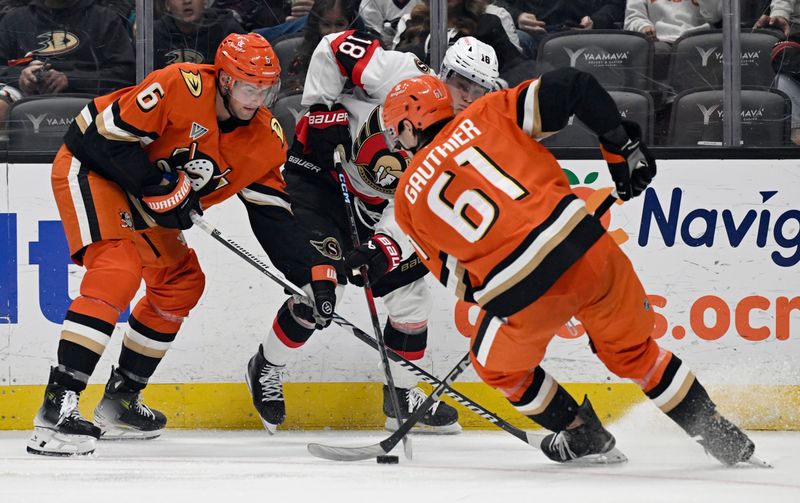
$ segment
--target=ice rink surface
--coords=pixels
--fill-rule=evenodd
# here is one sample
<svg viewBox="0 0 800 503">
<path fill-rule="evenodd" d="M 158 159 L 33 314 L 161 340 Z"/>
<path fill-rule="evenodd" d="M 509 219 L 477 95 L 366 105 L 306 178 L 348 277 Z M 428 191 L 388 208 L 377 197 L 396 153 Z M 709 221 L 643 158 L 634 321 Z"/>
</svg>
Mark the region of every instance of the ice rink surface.
<svg viewBox="0 0 800 503">
<path fill-rule="evenodd" d="M 715 461 L 647 403 L 634 409 L 627 417 L 609 427 L 630 460 L 626 465 L 594 467 L 561 466 L 548 461 L 542 454 L 503 431 L 466 431 L 459 435 L 443 437 L 413 435 L 414 460 L 404 460 L 400 447 L 394 450 L 401 457 L 398 465 L 378 465 L 374 460 L 343 464 L 314 458 L 305 450 L 308 441 L 340 445 L 368 445 L 385 438 L 386 432 L 280 432 L 272 438 L 262 431 L 167 431 L 161 438 L 150 441 L 101 442 L 92 458 L 45 458 L 26 454 L 25 444 L 29 431 L 0 431 L 0 503 L 69 501 L 118 503 L 125 502 L 316 502 L 474 502 L 487 503 L 516 501 L 594 503 L 702 502 L 707 503 L 799 503 L 800 495 L 800 432 L 750 432 L 760 455 L 775 466 L 770 470 L 746 466 L 726 468 Z"/>
</svg>

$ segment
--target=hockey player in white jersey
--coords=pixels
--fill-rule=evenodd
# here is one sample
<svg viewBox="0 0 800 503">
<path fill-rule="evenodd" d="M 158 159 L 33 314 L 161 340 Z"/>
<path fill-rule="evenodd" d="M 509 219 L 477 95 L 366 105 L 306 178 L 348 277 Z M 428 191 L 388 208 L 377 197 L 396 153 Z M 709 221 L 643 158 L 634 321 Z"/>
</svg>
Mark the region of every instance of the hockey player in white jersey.
<svg viewBox="0 0 800 503">
<path fill-rule="evenodd" d="M 309 248 L 297 254 L 310 257 L 310 283 L 304 286 L 311 300 L 292 296 L 281 306 L 269 332 L 248 365 L 247 380 L 255 406 L 267 430 L 273 433 L 286 417 L 281 375 L 291 352 L 302 346 L 315 331 L 330 325 L 333 309 L 347 282 L 361 286 L 360 276 L 353 273 L 363 264 L 368 267 L 375 297 L 381 297 L 388 312 L 383 335 L 388 347 L 411 361 L 422 359 L 427 344 L 428 318 L 431 306 L 430 293 L 423 277 L 426 272 L 394 220 L 393 193 L 408 160 L 403 154 L 390 151 L 385 142 L 380 107 L 386 95 L 400 80 L 433 72 L 412 54 L 383 50 L 375 36 L 352 30 L 325 36 L 312 55 L 301 104 L 310 110 L 298 123 L 294 142 L 288 153 L 284 173 L 297 226 Z M 498 61 L 493 48 L 471 37 L 461 38 L 447 51 L 441 74 L 462 109 L 477 98 L 498 86 Z M 341 189 L 333 165 L 333 153 L 339 144 L 344 147 L 347 160 L 343 165 L 363 245 L 353 250 Z M 412 413 L 426 398 L 414 375 L 394 364 L 393 373 L 403 419 Z M 461 430 L 456 409 L 438 401 L 418 424 L 418 430 L 434 433 L 456 433 Z M 387 429 L 396 428 L 387 388 L 384 384 L 384 411 Z M 344 90 L 349 82 L 353 90 Z"/>
</svg>

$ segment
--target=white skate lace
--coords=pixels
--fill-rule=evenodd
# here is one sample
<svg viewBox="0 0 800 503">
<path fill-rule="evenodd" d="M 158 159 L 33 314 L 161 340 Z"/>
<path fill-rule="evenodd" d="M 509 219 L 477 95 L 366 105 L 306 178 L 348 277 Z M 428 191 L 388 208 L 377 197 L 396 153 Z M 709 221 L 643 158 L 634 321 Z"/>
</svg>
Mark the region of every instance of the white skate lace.
<svg viewBox="0 0 800 503">
<path fill-rule="evenodd" d="M 155 420 L 155 415 L 150 408 L 141 402 L 141 395 L 137 394 L 132 401 L 131 405 L 134 409 L 136 413 L 147 417 Z"/>
<path fill-rule="evenodd" d="M 417 387 L 408 390 L 406 396 L 408 404 L 408 412 L 413 413 L 416 409 L 422 405 L 427 398 L 427 396 L 421 388 Z M 437 409 L 440 403 L 439 401 L 436 401 L 429 410 L 431 415 L 435 415 Z"/>
<path fill-rule="evenodd" d="M 267 364 L 262 368 L 260 376 L 258 380 L 261 386 L 263 395 L 262 398 L 262 402 L 273 401 L 283 401 L 282 376 L 282 367 L 278 367 Z"/>
<path fill-rule="evenodd" d="M 561 431 L 554 436 L 550 442 L 549 447 L 550 451 L 558 451 L 559 457 L 563 460 L 569 460 L 574 459 L 577 457 L 570 447 L 565 431 Z"/>
<path fill-rule="evenodd" d="M 78 396 L 76 392 L 70 390 L 66 390 L 63 395 L 60 406 L 58 426 L 68 418 L 81 419 L 80 413 L 78 409 Z"/>
</svg>

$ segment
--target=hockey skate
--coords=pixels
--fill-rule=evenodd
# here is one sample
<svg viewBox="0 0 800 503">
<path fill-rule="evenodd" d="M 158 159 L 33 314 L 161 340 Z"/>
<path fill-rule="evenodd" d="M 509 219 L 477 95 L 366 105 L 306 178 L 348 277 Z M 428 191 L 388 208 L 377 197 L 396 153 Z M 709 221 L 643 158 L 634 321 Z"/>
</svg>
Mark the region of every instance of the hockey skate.
<svg viewBox="0 0 800 503">
<path fill-rule="evenodd" d="M 579 464 L 611 464 L 627 462 L 627 457 L 615 448 L 615 437 L 605 429 L 593 409 L 588 397 L 585 397 L 582 405 L 578 408 L 577 415 L 583 420 L 583 424 L 573 429 L 566 429 L 546 436 L 541 443 L 541 450 L 551 460 L 562 463 Z"/>
<path fill-rule="evenodd" d="M 411 431 L 415 433 L 446 434 L 453 434 L 460 433 L 462 428 L 458 421 L 458 411 L 444 402 L 437 401 L 429 410 L 414 426 Z M 428 397 L 420 387 L 409 388 L 395 388 L 398 397 L 401 410 L 401 422 L 406 420 Z M 389 431 L 396 431 L 398 426 L 394 415 L 388 386 L 383 385 L 383 411 L 386 418 L 385 429 Z"/>
<path fill-rule="evenodd" d="M 699 426 L 700 432 L 693 437 L 705 450 L 709 454 L 725 465 L 731 466 L 741 463 L 748 463 L 763 467 L 772 467 L 767 463 L 754 455 L 755 445 L 740 428 L 717 413 L 702 421 Z"/>
<path fill-rule="evenodd" d="M 112 367 L 111 376 L 105 388 L 104 394 L 94 411 L 94 421 L 103 432 L 101 438 L 105 440 L 134 439 L 149 439 L 158 437 L 162 432 L 166 424 L 166 417 L 159 411 L 146 406 L 142 401 L 141 392 L 129 388 L 125 383 L 119 370 Z"/>
<path fill-rule="evenodd" d="M 246 374 L 246 381 L 251 394 L 253 403 L 260 416 L 262 422 L 269 434 L 275 434 L 277 427 L 284 422 L 286 414 L 282 383 L 282 374 L 284 366 L 273 365 L 266 360 L 262 353 L 261 345 L 256 354 L 250 359 Z"/>
<path fill-rule="evenodd" d="M 78 409 L 79 394 L 62 386 L 55 384 L 47 384 L 44 401 L 34 420 L 34 432 L 27 444 L 27 451 L 33 454 L 57 456 L 63 456 L 91 454 L 95 450 L 96 440 L 100 437 L 101 431 L 98 427 L 82 417 Z"/>
</svg>

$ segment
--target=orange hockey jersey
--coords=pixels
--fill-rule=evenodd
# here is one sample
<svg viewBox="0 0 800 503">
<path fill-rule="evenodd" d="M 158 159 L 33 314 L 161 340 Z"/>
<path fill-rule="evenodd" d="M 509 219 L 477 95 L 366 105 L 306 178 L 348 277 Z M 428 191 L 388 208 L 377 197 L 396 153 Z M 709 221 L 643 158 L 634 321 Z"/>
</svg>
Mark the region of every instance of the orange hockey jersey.
<svg viewBox="0 0 800 503">
<path fill-rule="evenodd" d="M 573 194 L 566 177 L 556 160 L 535 138 L 542 136 L 538 98 L 539 80 L 533 80 L 512 89 L 490 94 L 478 100 L 441 130 L 432 142 L 416 153 L 400 181 L 395 195 L 397 223 L 409 236 L 420 257 L 436 277 L 460 298 L 478 303 L 496 316 L 509 316 L 535 301 L 606 232 L 601 224 L 588 213 L 582 200 Z"/>
<path fill-rule="evenodd" d="M 132 206 L 139 209 L 137 223 L 150 220 L 141 210 L 138 199 L 142 186 L 159 183 L 164 174 L 179 169 L 184 169 L 191 179 L 193 188 L 200 193 L 202 208 L 207 208 L 237 194 L 247 202 L 290 209 L 288 196 L 284 192 L 284 182 L 279 170 L 285 159 L 285 135 L 279 123 L 266 108 L 260 108 L 249 125 L 222 130 L 217 120 L 215 75 L 213 65 L 175 64 L 153 72 L 139 84 L 95 99 L 81 111 L 65 138 L 66 145 L 79 160 L 93 171 L 120 184 L 130 195 Z"/>
</svg>

